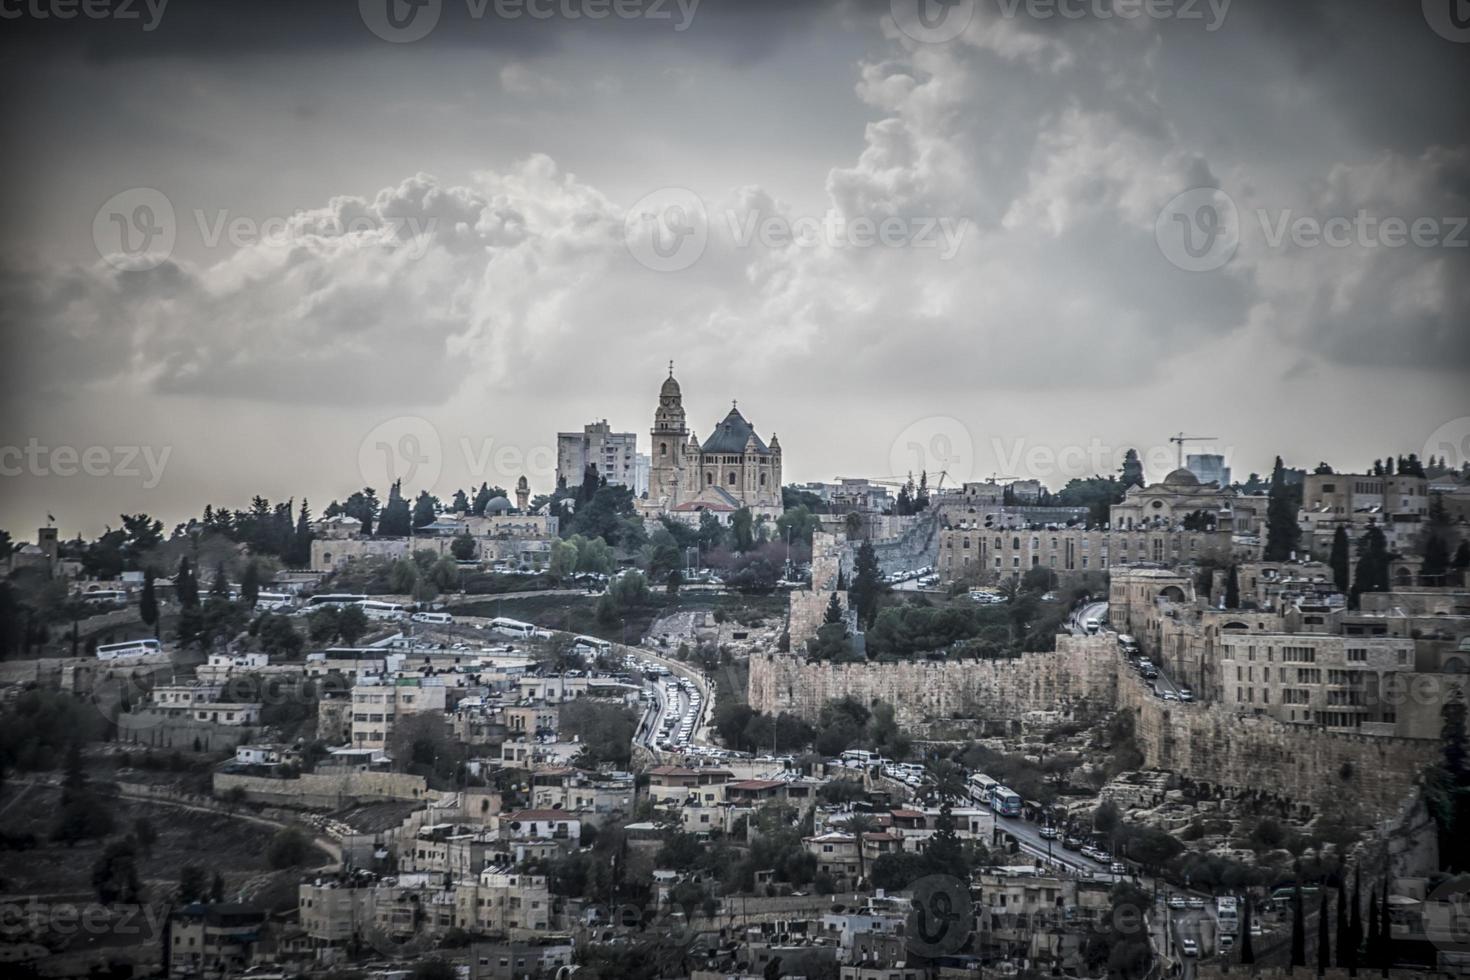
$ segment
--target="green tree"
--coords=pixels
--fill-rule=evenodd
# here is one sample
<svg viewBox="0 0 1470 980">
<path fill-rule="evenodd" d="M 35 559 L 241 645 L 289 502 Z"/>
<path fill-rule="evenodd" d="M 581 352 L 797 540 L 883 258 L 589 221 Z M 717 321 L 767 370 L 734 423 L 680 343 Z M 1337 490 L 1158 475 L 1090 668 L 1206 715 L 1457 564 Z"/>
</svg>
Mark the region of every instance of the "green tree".
<svg viewBox="0 0 1470 980">
<path fill-rule="evenodd" d="M 241 576 L 240 587 L 240 597 L 247 608 L 253 608 L 259 596 L 261 581 L 260 567 L 256 560 L 252 559 L 246 563 Z"/>
<path fill-rule="evenodd" d="M 187 905 L 201 900 L 206 897 L 206 873 L 200 866 L 192 864 L 187 864 L 181 869 L 180 876 L 178 902 Z"/>
<path fill-rule="evenodd" d="M 160 611 L 155 589 L 154 574 L 151 568 L 145 568 L 144 573 L 144 583 L 139 608 L 140 618 L 144 624 L 152 628 L 157 638 L 159 632 L 160 616 Z"/>
<path fill-rule="evenodd" d="M 198 585 L 187 557 L 182 557 L 175 578 L 175 595 L 182 609 L 193 609 L 199 606 Z"/>
<path fill-rule="evenodd" d="M 870 627 L 876 618 L 883 584 L 876 553 L 870 541 L 864 541 L 859 549 L 855 569 L 855 579 L 850 592 L 849 598 L 856 612 L 859 626 L 864 629 Z"/>
<path fill-rule="evenodd" d="M 824 615 L 824 625 L 839 624 L 845 623 L 845 615 L 837 593 L 833 592 Z"/>
<path fill-rule="evenodd" d="M 335 606 L 327 606 L 318 611 L 311 614 L 308 618 L 308 634 L 312 643 L 317 644 L 331 643 L 339 634 L 340 613 Z"/>
<path fill-rule="evenodd" d="M 1349 596 L 1349 607 L 1355 609 L 1359 608 L 1361 595 L 1366 592 L 1385 592 L 1389 590 L 1389 573 L 1390 557 L 1385 536 L 1381 528 L 1375 525 L 1370 527 L 1359 543 L 1359 555 L 1352 587 Z"/>
<path fill-rule="evenodd" d="M 1126 452 L 1121 468 L 1121 485 L 1124 491 L 1131 487 L 1143 487 L 1145 483 L 1144 469 L 1136 449 L 1129 448 Z"/>
<path fill-rule="evenodd" d="M 1316 960 L 1317 972 L 1318 976 L 1324 975 L 1330 965 L 1331 949 L 1327 894 L 1326 886 L 1320 888 L 1318 918 Z"/>
<path fill-rule="evenodd" d="M 1240 930 L 1241 939 L 1240 952 L 1240 961 L 1242 965 L 1252 965 L 1255 961 L 1252 934 L 1252 904 L 1248 895 L 1243 898 L 1242 903 L 1243 907 Z"/>
<path fill-rule="evenodd" d="M 439 507 L 439 501 L 426 490 L 421 490 L 413 505 L 412 514 L 413 528 L 422 528 L 434 523 L 437 518 Z"/>
<path fill-rule="evenodd" d="M 1267 541 L 1263 557 L 1268 561 L 1287 561 L 1298 548 L 1301 533 L 1297 515 L 1300 494 L 1299 489 L 1288 484 L 1284 465 L 1279 455 L 1275 460 L 1268 497 L 1267 520 Z"/>
<path fill-rule="evenodd" d="M 755 538 L 753 528 L 753 516 L 748 507 L 742 507 L 732 515 L 730 523 L 734 547 L 736 551 L 744 553 L 753 549 L 755 545 Z"/>
<path fill-rule="evenodd" d="M 139 851 L 145 856 L 151 856 L 152 849 L 158 838 L 158 834 L 151 821 L 145 816 L 140 816 L 133 822 L 133 836 L 137 843 Z"/>
<path fill-rule="evenodd" d="M 1340 524 L 1334 532 L 1329 563 L 1333 571 L 1335 585 L 1339 592 L 1345 595 L 1349 592 L 1351 583 L 1350 578 L 1350 543 L 1346 527 Z"/>
<path fill-rule="evenodd" d="M 1232 564 L 1227 571 L 1227 575 L 1224 602 L 1227 609 L 1238 609 L 1240 605 L 1239 582 L 1237 566 Z"/>
<path fill-rule="evenodd" d="M 93 865 L 91 880 L 100 902 L 107 905 L 115 902 L 136 903 L 141 895 L 141 887 L 137 870 L 135 843 L 128 837 L 108 843 Z"/>
<path fill-rule="evenodd" d="M 347 646 L 352 646 L 366 633 L 369 624 L 365 613 L 359 605 L 349 605 L 339 611 L 337 624 L 338 634 Z"/>
<path fill-rule="evenodd" d="M 301 866 L 309 857 L 312 845 L 306 835 L 298 828 L 289 826 L 282 828 L 275 834 L 267 847 L 266 858 L 270 868 L 278 870 Z"/>
</svg>

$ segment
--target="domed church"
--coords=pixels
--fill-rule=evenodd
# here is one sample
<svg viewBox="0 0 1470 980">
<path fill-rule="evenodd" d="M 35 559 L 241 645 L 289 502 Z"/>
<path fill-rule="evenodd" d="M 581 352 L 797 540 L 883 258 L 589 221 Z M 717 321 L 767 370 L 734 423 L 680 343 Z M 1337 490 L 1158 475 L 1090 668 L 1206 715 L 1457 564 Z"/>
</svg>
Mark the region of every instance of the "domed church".
<svg viewBox="0 0 1470 980">
<path fill-rule="evenodd" d="M 649 493 L 649 504 L 661 512 L 688 517 L 708 510 L 725 522 L 734 511 L 747 507 L 756 515 L 778 516 L 781 512 L 782 449 L 774 432 L 768 445 L 734 404 L 702 444 L 687 426 L 680 385 L 673 375 L 673 362 L 661 387 L 651 435 Z"/>
</svg>

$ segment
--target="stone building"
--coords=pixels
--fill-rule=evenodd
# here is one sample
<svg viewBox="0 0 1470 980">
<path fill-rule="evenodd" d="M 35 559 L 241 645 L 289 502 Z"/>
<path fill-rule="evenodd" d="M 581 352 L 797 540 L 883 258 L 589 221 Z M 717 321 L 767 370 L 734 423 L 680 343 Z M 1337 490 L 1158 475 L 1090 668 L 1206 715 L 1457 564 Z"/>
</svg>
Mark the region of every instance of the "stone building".
<svg viewBox="0 0 1470 980">
<path fill-rule="evenodd" d="M 1283 722 L 1380 735 L 1397 734 L 1397 707 L 1390 693 L 1402 685 L 1389 676 L 1414 672 L 1414 640 L 1388 637 L 1352 637 L 1298 633 L 1267 633 L 1228 631 L 1221 638 L 1223 650 L 1220 665 L 1225 704 L 1241 713 L 1267 716 Z"/>
<path fill-rule="evenodd" d="M 662 383 L 652 431 L 648 505 L 656 513 L 705 508 L 727 511 L 749 508 L 754 514 L 775 517 L 782 513 L 782 449 L 774 433 L 769 444 L 763 441 L 735 405 L 702 444 L 688 426 L 679 383 L 674 377 L 671 364 L 669 377 Z"/>
<path fill-rule="evenodd" d="M 1202 521 L 1220 531 L 1246 535 L 1260 534 L 1266 516 L 1267 498 L 1263 495 L 1247 495 L 1210 483 L 1203 483 L 1188 469 L 1180 468 L 1169 473 L 1162 482 L 1145 487 L 1133 486 L 1127 490 L 1123 501 L 1113 505 L 1110 511 L 1110 525 L 1116 529 L 1183 526 L 1187 519 L 1191 524 Z"/>
<path fill-rule="evenodd" d="M 1338 527 L 1345 527 L 1353 548 L 1371 525 L 1383 530 L 1390 552 L 1413 549 L 1429 508 L 1429 481 L 1422 477 L 1405 475 L 1379 476 L 1368 474 L 1308 474 L 1303 481 L 1303 498 L 1298 520 L 1302 532 L 1301 547 L 1313 557 L 1324 562 L 1330 558 L 1332 542 Z"/>
<path fill-rule="evenodd" d="M 991 580 L 1021 575 L 1033 568 L 1046 567 L 1060 575 L 1110 570 L 1113 566 L 1145 562 L 1167 565 L 1187 564 L 1209 556 L 1227 561 L 1234 549 L 1233 535 L 1224 531 L 1187 531 L 1177 526 L 1115 530 L 1068 527 L 1038 527 L 1026 529 L 995 529 L 962 525 L 941 531 L 937 569 L 944 582 L 968 578 Z"/>
<path fill-rule="evenodd" d="M 352 690 L 351 744 L 356 748 L 385 749 L 391 744 L 396 723 L 402 716 L 423 712 L 443 712 L 446 705 L 447 688 L 441 684 L 422 684 L 418 678 L 400 678 L 394 683 L 379 682 L 376 678 L 361 678 Z"/>
<path fill-rule="evenodd" d="M 629 432 L 613 432 L 605 419 L 587 424 L 581 432 L 559 432 L 557 436 L 557 481 L 569 488 L 581 485 L 588 465 L 595 465 L 599 476 L 609 483 L 631 488 L 636 498 L 648 493 L 648 457 L 638 454 L 636 433 Z"/>
</svg>

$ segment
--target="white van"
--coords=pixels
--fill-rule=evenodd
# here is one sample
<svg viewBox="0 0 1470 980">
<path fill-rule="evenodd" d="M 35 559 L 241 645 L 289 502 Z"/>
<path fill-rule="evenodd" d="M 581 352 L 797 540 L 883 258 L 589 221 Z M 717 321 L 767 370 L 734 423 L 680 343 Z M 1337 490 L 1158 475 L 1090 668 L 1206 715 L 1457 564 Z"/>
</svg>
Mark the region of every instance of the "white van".
<svg viewBox="0 0 1470 980">
<path fill-rule="evenodd" d="M 451 614 L 439 612 L 419 612 L 413 614 L 410 618 L 412 622 L 427 624 L 448 625 L 454 623 L 454 619 Z"/>
</svg>

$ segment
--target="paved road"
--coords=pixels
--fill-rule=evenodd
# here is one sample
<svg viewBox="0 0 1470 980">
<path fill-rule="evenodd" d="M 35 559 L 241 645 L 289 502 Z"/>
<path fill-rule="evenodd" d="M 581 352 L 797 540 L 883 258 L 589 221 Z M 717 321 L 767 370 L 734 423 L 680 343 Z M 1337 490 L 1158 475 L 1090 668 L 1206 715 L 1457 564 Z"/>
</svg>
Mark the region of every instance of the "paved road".
<svg viewBox="0 0 1470 980">
<path fill-rule="evenodd" d="M 1068 618 L 1065 624 L 1069 632 L 1075 635 L 1087 635 L 1087 631 L 1083 624 L 1090 618 L 1095 618 L 1100 621 L 1106 619 L 1109 604 L 1105 601 L 1098 601 L 1085 604 L 1072 613 Z"/>
</svg>

